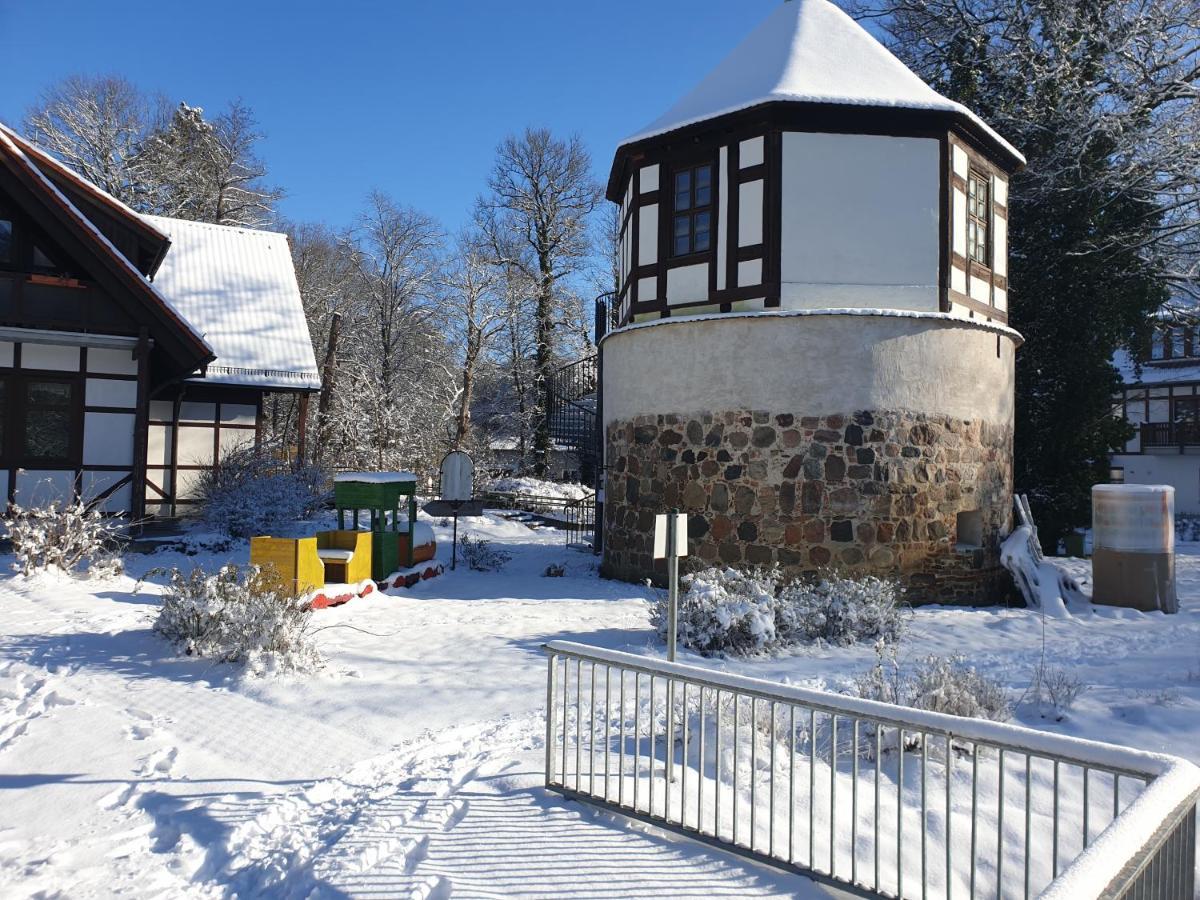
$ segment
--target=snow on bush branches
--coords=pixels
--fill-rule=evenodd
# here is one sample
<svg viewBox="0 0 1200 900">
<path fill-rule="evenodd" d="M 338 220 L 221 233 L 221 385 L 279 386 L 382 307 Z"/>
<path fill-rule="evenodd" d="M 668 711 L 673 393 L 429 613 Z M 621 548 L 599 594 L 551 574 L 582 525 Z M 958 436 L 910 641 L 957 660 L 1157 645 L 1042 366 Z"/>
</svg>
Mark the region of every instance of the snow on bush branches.
<svg viewBox="0 0 1200 900">
<path fill-rule="evenodd" d="M 188 654 L 228 662 L 248 664 L 252 671 L 312 671 L 321 667 L 324 661 L 313 642 L 310 628 L 311 606 L 286 590 L 274 573 L 252 566 L 228 565 L 211 575 L 197 566 L 187 576 L 177 569 L 168 570 L 169 581 L 162 595 L 162 604 L 153 626 L 154 630 Z"/>
<path fill-rule="evenodd" d="M 866 699 L 957 716 L 1006 721 L 1011 717 L 1012 703 L 1006 690 L 1001 683 L 979 672 L 961 655 L 942 656 L 932 655 L 919 659 L 914 667 L 907 669 L 898 662 L 894 645 L 889 646 L 880 640 L 875 647 L 877 659 L 875 665 L 855 681 L 855 694 Z"/>
<path fill-rule="evenodd" d="M 822 571 L 815 580 L 785 580 L 778 567 L 750 569 L 709 568 L 683 578 L 688 589 L 679 600 L 678 641 L 703 655 L 752 655 L 806 642 L 826 642 L 843 646 L 874 638 L 890 642 L 899 639 L 906 623 L 905 608 L 900 602 L 897 584 L 873 577 L 854 578 Z M 667 636 L 667 596 L 662 593 L 655 604 L 654 622 L 661 636 Z"/>
<path fill-rule="evenodd" d="M 88 507 L 84 500 L 76 499 L 69 502 L 55 500 L 43 506 L 33 507 L 12 506 L 5 522 L 15 557 L 14 569 L 28 576 L 39 572 L 55 570 L 69 574 L 85 573 L 93 577 L 105 577 L 118 574 L 123 570 L 121 552 L 123 545 L 121 524 Z"/>
<path fill-rule="evenodd" d="M 211 528 L 238 538 L 275 533 L 298 521 L 311 517 L 324 499 L 324 476 L 318 468 L 303 466 L 298 469 L 285 460 L 286 455 L 273 452 L 268 448 L 246 444 L 237 447 L 222 456 L 219 467 L 204 471 L 197 485 L 205 522 Z"/>
</svg>

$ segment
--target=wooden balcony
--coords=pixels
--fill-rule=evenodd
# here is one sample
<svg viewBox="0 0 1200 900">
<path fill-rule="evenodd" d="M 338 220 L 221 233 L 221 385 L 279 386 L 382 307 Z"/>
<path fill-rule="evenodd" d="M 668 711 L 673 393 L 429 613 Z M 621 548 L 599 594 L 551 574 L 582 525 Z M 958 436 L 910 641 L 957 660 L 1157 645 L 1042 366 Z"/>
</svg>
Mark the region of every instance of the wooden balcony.
<svg viewBox="0 0 1200 900">
<path fill-rule="evenodd" d="M 1140 441 L 1143 451 L 1150 449 L 1177 449 L 1181 452 L 1186 448 L 1200 448 L 1200 422 L 1160 422 L 1158 423 L 1144 423 L 1140 425 Z"/>
</svg>

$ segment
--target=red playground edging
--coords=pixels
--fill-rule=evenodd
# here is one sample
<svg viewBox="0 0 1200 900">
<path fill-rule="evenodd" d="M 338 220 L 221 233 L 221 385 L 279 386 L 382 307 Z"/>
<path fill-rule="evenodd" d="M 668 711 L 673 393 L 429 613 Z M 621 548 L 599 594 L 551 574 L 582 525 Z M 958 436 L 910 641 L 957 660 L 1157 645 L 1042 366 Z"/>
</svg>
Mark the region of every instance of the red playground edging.
<svg viewBox="0 0 1200 900">
<path fill-rule="evenodd" d="M 368 580 L 348 591 L 331 596 L 323 592 L 316 593 L 309 602 L 310 609 L 330 608 L 342 605 L 357 597 L 365 597 L 378 590 L 385 593 L 391 589 L 410 588 L 422 581 L 441 575 L 446 570 L 443 564 L 432 564 L 423 568 L 401 574 L 377 584 Z"/>
</svg>

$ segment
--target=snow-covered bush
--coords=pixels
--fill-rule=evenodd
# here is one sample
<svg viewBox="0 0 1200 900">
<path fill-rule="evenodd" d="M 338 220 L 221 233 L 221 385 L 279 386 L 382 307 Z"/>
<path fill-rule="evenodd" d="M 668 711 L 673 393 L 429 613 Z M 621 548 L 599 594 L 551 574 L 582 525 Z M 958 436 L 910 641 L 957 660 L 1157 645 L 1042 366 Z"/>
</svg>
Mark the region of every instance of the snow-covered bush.
<svg viewBox="0 0 1200 900">
<path fill-rule="evenodd" d="M 687 591 L 679 597 L 677 640 L 680 644 L 705 655 L 727 654 L 750 655 L 775 649 L 779 644 L 776 626 L 777 590 L 781 575 L 777 567 L 743 571 L 731 568 L 710 568 L 684 577 Z M 653 623 L 664 640 L 668 632 L 668 597 L 661 592 L 653 611 Z"/>
<path fill-rule="evenodd" d="M 319 469 L 306 466 L 296 467 L 286 460 L 286 454 L 273 453 L 269 448 L 241 445 L 224 454 L 218 467 L 203 472 L 197 486 L 203 517 L 208 527 L 235 537 L 248 537 L 275 533 L 300 520 L 310 518 L 325 499 L 325 477 Z"/>
<path fill-rule="evenodd" d="M 274 573 L 254 566 L 240 567 L 229 564 L 213 575 L 197 567 L 186 575 L 177 569 L 168 570 L 168 583 L 162 594 L 162 604 L 153 625 L 155 631 L 188 654 L 224 662 L 247 663 L 255 670 L 294 671 L 313 671 L 324 663 L 313 642 L 310 626 L 312 611 L 308 604 L 283 587 Z"/>
<path fill-rule="evenodd" d="M 1025 698 L 1038 708 L 1042 717 L 1049 717 L 1059 721 L 1063 720 L 1079 696 L 1086 690 L 1086 685 L 1077 677 L 1064 669 L 1047 667 L 1043 661 L 1036 669 Z"/>
<path fill-rule="evenodd" d="M 833 572 L 822 572 L 815 581 L 800 579 L 787 583 L 780 592 L 777 619 L 777 627 L 782 642 L 823 641 L 840 646 L 847 646 L 877 637 L 888 642 L 899 641 L 907 622 L 906 608 L 901 604 L 899 584 L 872 576 L 853 578 Z"/>
<path fill-rule="evenodd" d="M 1001 683 L 979 672 L 961 655 L 942 656 L 932 655 L 922 658 L 910 669 L 905 670 L 896 657 L 895 648 L 880 641 L 876 644 L 876 664 L 855 681 L 855 694 L 864 698 L 919 709 L 959 716 L 1004 721 L 1011 717 L 1012 704 L 1007 691 Z"/>
<path fill-rule="evenodd" d="M 494 547 L 488 540 L 463 533 L 459 538 L 458 552 L 471 570 L 478 571 L 496 571 L 502 568 L 511 558 L 511 553 Z"/>
<path fill-rule="evenodd" d="M 681 577 L 688 590 L 679 598 L 679 643 L 705 655 L 723 654 L 748 655 L 806 642 L 825 641 L 845 646 L 874 637 L 889 642 L 900 639 L 906 620 L 897 584 L 873 577 L 853 578 L 830 572 L 821 574 L 816 581 L 800 579 L 786 581 L 777 566 L 743 571 L 730 568 L 709 568 Z M 667 596 L 658 597 L 653 619 L 661 637 L 667 636 Z"/>
<path fill-rule="evenodd" d="M 96 509 L 89 510 L 84 500 L 76 499 L 69 502 L 55 500 L 38 507 L 12 506 L 5 520 L 6 531 L 16 558 L 13 568 L 27 576 L 50 569 L 70 574 L 85 574 L 91 577 L 105 577 L 118 574 L 123 570 L 121 555 L 124 546 L 123 527 L 119 522 L 107 518 Z"/>
</svg>

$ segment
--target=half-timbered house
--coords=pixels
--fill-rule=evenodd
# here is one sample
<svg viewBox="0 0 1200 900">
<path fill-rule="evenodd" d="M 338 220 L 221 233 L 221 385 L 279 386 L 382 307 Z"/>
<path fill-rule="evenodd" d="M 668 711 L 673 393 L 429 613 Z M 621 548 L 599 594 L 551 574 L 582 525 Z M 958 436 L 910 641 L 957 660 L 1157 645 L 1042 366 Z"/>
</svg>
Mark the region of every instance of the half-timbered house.
<svg viewBox="0 0 1200 900">
<path fill-rule="evenodd" d="M 96 502 L 103 510 L 141 516 L 178 514 L 193 500 L 196 477 L 236 443 L 259 440 L 265 391 L 307 394 L 320 386 L 286 235 L 139 215 L 6 127 L 0 126 L 0 490 L 9 502 L 34 504 L 74 494 Z"/>
<path fill-rule="evenodd" d="M 1009 177 L 1025 163 L 1019 152 L 971 110 L 938 94 L 840 9 L 825 0 L 792 0 L 781 5 L 696 87 L 665 113 L 617 146 L 606 195 L 621 208 L 619 323 L 601 343 L 606 454 L 605 569 L 615 576 L 639 578 L 653 572 L 647 515 L 677 505 L 691 511 L 693 553 L 710 562 L 783 565 L 796 571 L 831 566 L 893 574 L 934 596 L 985 600 L 1003 585 L 998 543 L 1010 524 L 1014 359 L 1020 336 L 1008 328 L 1007 235 Z"/>
<path fill-rule="evenodd" d="M 1200 515 L 1200 327 L 1186 324 L 1164 324 L 1156 329 L 1150 344 L 1137 358 L 1122 350 L 1114 360 L 1124 382 L 1122 391 L 1114 400 L 1114 415 L 1124 418 L 1134 429 L 1126 445 L 1111 456 L 1112 465 L 1122 468 L 1122 477 L 1126 482 L 1142 484 L 1168 484 L 1175 487 L 1175 509 L 1180 514 Z"/>
</svg>

